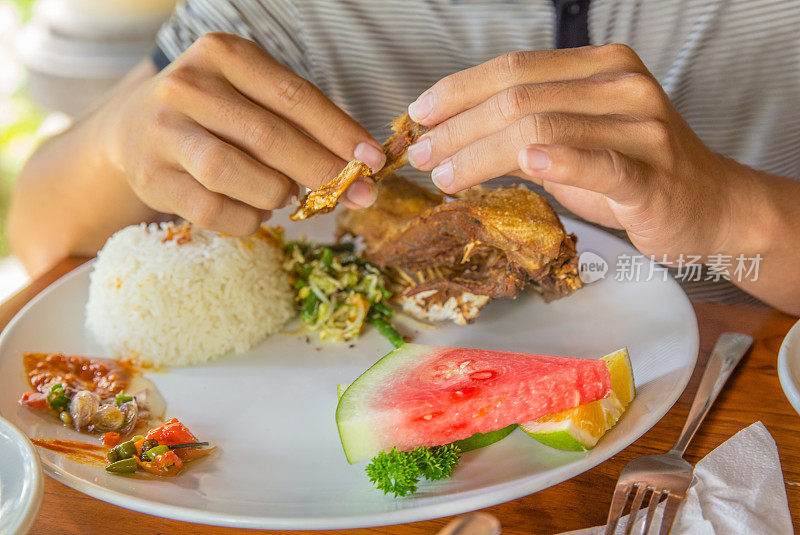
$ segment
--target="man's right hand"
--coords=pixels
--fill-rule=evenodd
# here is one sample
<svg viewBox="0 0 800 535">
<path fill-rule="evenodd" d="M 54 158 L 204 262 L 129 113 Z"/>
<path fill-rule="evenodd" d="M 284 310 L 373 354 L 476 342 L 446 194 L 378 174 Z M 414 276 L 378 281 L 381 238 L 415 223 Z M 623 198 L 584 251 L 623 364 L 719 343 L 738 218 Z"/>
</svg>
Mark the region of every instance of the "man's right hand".
<svg viewBox="0 0 800 535">
<path fill-rule="evenodd" d="M 163 71 L 139 86 L 108 112 L 106 156 L 113 166 L 123 171 L 133 191 L 146 204 L 157 211 L 178 215 L 202 227 L 235 235 L 252 233 L 271 211 L 284 205 L 297 190 L 297 184 L 315 189 L 338 174 L 348 160 L 356 158 L 378 171 L 386 159 L 379 145 L 363 128 L 326 97 L 317 87 L 276 62 L 253 42 L 230 34 L 213 33 L 204 35 Z M 374 200 L 374 188 L 369 181 L 358 181 L 347 192 L 350 207 L 367 206 Z"/>
</svg>

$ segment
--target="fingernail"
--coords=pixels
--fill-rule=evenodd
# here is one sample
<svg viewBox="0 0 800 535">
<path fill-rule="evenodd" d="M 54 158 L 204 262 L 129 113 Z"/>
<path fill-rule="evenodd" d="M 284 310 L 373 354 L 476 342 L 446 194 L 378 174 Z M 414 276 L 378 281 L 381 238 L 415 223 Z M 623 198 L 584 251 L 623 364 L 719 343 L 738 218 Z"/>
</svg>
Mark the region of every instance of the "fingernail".
<svg viewBox="0 0 800 535">
<path fill-rule="evenodd" d="M 432 113 L 434 104 L 434 96 L 432 92 L 426 91 L 421 95 L 412 103 L 409 105 L 408 110 L 410 116 L 415 122 L 420 122 L 430 115 Z"/>
<path fill-rule="evenodd" d="M 445 191 L 454 183 L 454 168 L 451 160 L 446 160 L 431 171 L 431 176 L 432 180 L 437 187 L 442 190 Z"/>
<path fill-rule="evenodd" d="M 549 154 L 544 150 L 533 148 L 522 149 L 521 160 L 520 164 L 524 170 L 541 171 L 549 169 L 551 162 Z"/>
<path fill-rule="evenodd" d="M 386 159 L 386 157 L 382 149 L 368 142 L 362 142 L 357 145 L 354 151 L 354 157 L 367 165 L 375 172 L 379 171 L 384 166 Z"/>
<path fill-rule="evenodd" d="M 431 138 L 425 137 L 408 148 L 408 157 L 409 161 L 413 167 L 418 168 L 428 163 L 431 157 Z"/>
<path fill-rule="evenodd" d="M 350 186 L 346 192 L 346 197 L 352 202 L 362 207 L 367 207 L 373 204 L 377 196 L 377 192 L 374 185 L 369 182 L 362 180 L 358 180 Z"/>
</svg>

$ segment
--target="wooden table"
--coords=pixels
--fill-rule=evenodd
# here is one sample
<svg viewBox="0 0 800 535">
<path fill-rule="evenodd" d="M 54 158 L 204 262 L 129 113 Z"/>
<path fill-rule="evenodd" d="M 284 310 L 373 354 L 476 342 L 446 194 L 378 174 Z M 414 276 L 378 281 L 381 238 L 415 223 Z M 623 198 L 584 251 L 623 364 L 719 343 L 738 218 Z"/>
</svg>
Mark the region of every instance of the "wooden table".
<svg viewBox="0 0 800 535">
<path fill-rule="evenodd" d="M 766 307 L 750 307 L 694 303 L 699 323 L 701 352 L 698 367 L 687 389 L 689 393 L 693 392 L 713 344 L 719 334 L 725 331 L 736 331 L 750 334 L 756 339 L 753 349 L 734 373 L 687 452 L 687 459 L 694 463 L 738 431 L 760 419 L 777 441 L 795 530 L 800 530 L 800 417 L 795 413 L 781 390 L 776 369 L 777 355 L 782 340 L 796 319 Z M 624 464 L 636 456 L 666 451 L 676 438 L 688 410 L 689 396 L 685 394 L 658 424 L 632 445 L 601 465 L 570 480 L 521 499 L 484 509 L 499 518 L 505 535 L 551 533 L 604 524 L 616 478 Z M 46 477 L 44 499 L 32 533 L 36 535 L 165 533 L 170 534 L 210 534 L 246 531 L 193 524 L 160 518 L 126 510 L 91 498 Z M 59 277 L 82 263 L 86 259 L 67 259 L 0 306 L 0 329 L 31 298 Z M 445 518 L 418 523 L 370 529 L 314 533 L 395 534 L 434 534 L 450 520 Z"/>
</svg>

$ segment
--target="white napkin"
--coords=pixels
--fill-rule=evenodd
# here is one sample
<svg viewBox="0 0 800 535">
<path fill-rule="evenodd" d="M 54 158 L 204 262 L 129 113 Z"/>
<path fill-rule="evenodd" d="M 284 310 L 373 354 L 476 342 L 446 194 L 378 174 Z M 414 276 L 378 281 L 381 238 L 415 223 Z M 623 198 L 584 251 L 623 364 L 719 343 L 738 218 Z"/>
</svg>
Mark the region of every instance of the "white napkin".
<svg viewBox="0 0 800 535">
<path fill-rule="evenodd" d="M 695 479 L 677 516 L 672 534 L 709 535 L 747 534 L 776 535 L 793 534 L 793 529 L 779 457 L 775 441 L 761 422 L 756 422 L 736 434 L 697 463 L 695 470 Z M 592 535 L 604 533 L 604 525 L 570 532 L 570 535 Z M 641 533 L 645 515 L 641 512 L 632 533 Z M 664 504 L 663 501 L 653 520 L 655 526 L 659 526 Z M 623 518 L 617 527 L 616 535 L 623 533 L 628 518 Z"/>
</svg>

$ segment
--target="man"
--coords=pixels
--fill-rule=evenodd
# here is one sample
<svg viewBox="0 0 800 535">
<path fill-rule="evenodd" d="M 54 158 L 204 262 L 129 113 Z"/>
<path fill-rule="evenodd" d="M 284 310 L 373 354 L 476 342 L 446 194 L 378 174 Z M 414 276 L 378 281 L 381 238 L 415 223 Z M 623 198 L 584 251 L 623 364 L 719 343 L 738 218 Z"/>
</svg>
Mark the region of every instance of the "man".
<svg viewBox="0 0 800 535">
<path fill-rule="evenodd" d="M 758 258 L 758 276 L 733 281 L 739 288 L 778 308 L 800 315 L 800 79 L 800 4 L 792 1 L 702 0 L 675 2 L 624 0 L 486 1 L 472 0 L 188 0 L 160 32 L 154 54 L 135 69 L 96 111 L 38 149 L 21 175 L 10 219 L 12 247 L 34 274 L 69 253 L 94 253 L 115 229 L 174 213 L 206 228 L 246 235 L 302 185 L 314 188 L 331 178 L 354 156 L 377 170 L 384 161 L 377 142 L 387 135 L 383 125 L 407 106 L 415 120 L 435 128 L 410 150 L 411 163 L 448 194 L 502 175 L 515 175 L 538 184 L 575 214 L 598 224 L 623 230 L 641 252 L 674 265 L 689 255 L 708 263 L 729 258 Z M 347 191 L 349 207 L 366 206 L 374 200 L 374 186 L 362 180 Z M 552 51 L 546 48 L 623 43 Z"/>
</svg>

